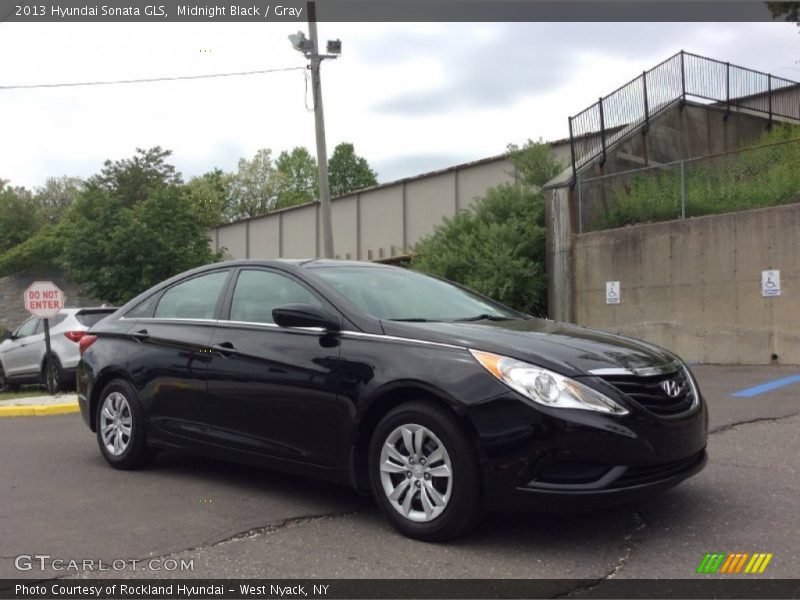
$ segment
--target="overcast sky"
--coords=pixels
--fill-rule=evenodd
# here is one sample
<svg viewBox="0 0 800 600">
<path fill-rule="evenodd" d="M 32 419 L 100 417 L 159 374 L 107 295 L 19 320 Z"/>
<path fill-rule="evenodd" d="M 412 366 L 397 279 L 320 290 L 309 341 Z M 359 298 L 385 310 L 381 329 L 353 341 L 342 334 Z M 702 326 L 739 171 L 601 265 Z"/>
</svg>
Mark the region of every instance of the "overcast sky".
<svg viewBox="0 0 800 600">
<path fill-rule="evenodd" d="M 572 23 L 360 24 L 320 23 L 321 40 L 342 38 L 343 57 L 323 63 L 323 92 L 329 152 L 340 141 L 350 141 L 371 163 L 383 182 L 501 153 L 508 143 L 521 143 L 530 138 L 558 139 L 567 136 L 567 117 L 681 49 L 800 81 L 800 35 L 796 26 L 784 23 Z M 276 152 L 303 144 L 314 152 L 314 118 L 306 109 L 304 71 L 216 79 L 124 85 L 0 91 L 3 122 L 0 137 L 0 176 L 16 185 L 38 186 L 49 176 L 88 176 L 100 170 L 103 160 L 130 157 L 137 147 L 161 146 L 173 150 L 173 161 L 186 179 L 217 167 L 233 171 L 239 158 L 266 146 Z M 0 86 L 187 75 L 304 66 L 304 58 L 292 49 L 286 37 L 298 27 L 273 23 L 124 24 L 94 23 L 0 23 Z"/>
</svg>

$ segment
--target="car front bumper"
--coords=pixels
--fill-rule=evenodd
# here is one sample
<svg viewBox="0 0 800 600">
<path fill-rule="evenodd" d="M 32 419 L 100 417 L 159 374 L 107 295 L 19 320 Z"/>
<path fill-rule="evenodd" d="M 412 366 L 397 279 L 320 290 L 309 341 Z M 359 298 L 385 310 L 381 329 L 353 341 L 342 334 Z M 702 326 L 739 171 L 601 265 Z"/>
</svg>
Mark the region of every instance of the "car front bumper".
<svg viewBox="0 0 800 600">
<path fill-rule="evenodd" d="M 485 505 L 490 509 L 534 509 L 548 511 L 578 510 L 640 499 L 669 488 L 702 470 L 707 460 L 707 411 L 704 400 L 686 414 L 672 418 L 660 418 L 640 408 L 623 417 L 580 410 L 538 409 L 513 394 L 469 409 L 468 417 L 477 432 L 483 471 Z"/>
</svg>

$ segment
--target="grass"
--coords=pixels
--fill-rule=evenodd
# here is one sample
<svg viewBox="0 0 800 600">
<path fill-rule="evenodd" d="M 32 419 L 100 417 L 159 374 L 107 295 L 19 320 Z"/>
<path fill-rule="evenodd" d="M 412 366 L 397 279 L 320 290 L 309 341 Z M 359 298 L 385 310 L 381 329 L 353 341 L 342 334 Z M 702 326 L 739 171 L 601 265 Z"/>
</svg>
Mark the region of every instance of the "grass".
<svg viewBox="0 0 800 600">
<path fill-rule="evenodd" d="M 14 391 L 4 391 L 0 392 L 0 402 L 8 400 L 12 400 L 20 398 L 41 396 L 48 395 L 45 389 L 41 387 L 24 386 L 20 390 Z"/>
<path fill-rule="evenodd" d="M 685 209 L 687 217 L 699 216 L 786 204 L 800 201 L 800 126 L 776 126 L 763 134 L 754 148 L 744 149 L 737 153 L 684 162 Z M 589 229 L 608 229 L 627 225 L 676 219 L 681 217 L 681 174 L 679 165 L 671 165 L 663 170 L 651 169 L 625 177 L 613 177 L 600 183 L 603 209 L 591 225 Z"/>
</svg>

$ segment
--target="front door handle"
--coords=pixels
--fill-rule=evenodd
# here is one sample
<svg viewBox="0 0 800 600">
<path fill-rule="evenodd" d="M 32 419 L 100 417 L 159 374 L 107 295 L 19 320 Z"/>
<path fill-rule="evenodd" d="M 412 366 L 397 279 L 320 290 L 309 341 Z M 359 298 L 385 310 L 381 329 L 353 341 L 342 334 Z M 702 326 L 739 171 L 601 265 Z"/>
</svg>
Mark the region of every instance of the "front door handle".
<svg viewBox="0 0 800 600">
<path fill-rule="evenodd" d="M 226 358 L 235 352 L 235 345 L 231 342 L 227 341 L 212 345 L 211 349 L 215 351 Z"/>
<path fill-rule="evenodd" d="M 149 335 L 147 330 L 146 329 L 142 329 L 137 331 L 132 334 L 132 337 L 138 341 L 143 341 L 149 338 Z"/>
</svg>

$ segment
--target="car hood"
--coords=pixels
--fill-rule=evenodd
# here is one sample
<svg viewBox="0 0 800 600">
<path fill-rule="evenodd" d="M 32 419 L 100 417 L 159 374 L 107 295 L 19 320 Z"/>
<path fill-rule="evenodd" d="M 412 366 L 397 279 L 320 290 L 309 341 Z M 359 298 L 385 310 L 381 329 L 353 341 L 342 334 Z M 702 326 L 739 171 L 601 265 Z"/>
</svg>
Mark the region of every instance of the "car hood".
<svg viewBox="0 0 800 600">
<path fill-rule="evenodd" d="M 450 322 L 429 322 L 421 323 L 382 321 L 385 333 L 389 335 L 449 344 L 506 355 L 550 369 L 568 376 L 588 375 L 591 371 L 599 369 L 625 368 L 631 370 L 665 367 L 675 362 L 676 357 L 667 351 L 643 341 L 574 325 L 542 319 L 520 319 L 504 321 Z"/>
</svg>

